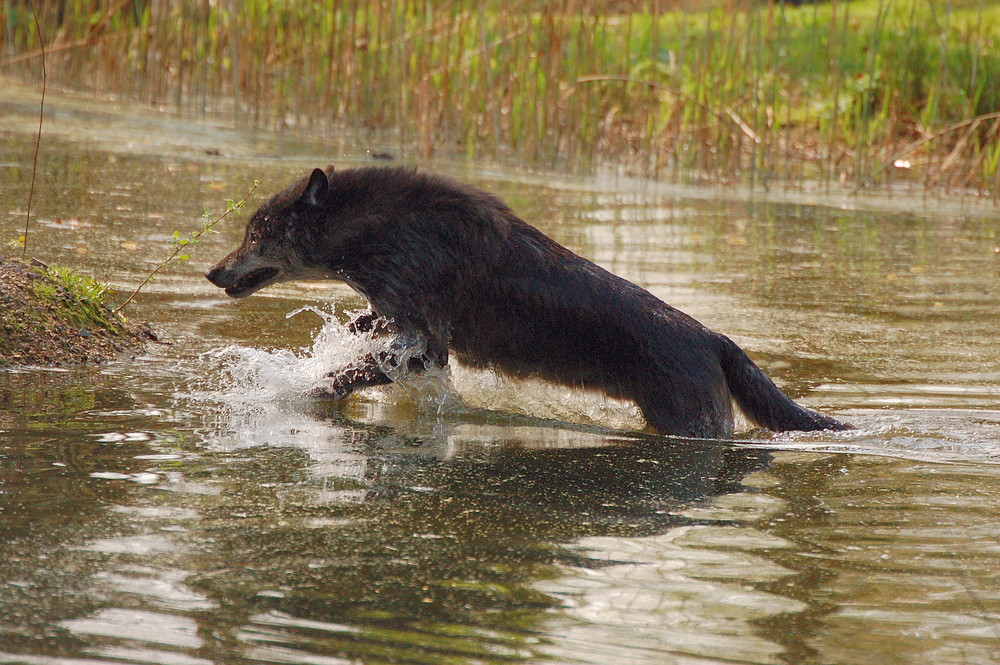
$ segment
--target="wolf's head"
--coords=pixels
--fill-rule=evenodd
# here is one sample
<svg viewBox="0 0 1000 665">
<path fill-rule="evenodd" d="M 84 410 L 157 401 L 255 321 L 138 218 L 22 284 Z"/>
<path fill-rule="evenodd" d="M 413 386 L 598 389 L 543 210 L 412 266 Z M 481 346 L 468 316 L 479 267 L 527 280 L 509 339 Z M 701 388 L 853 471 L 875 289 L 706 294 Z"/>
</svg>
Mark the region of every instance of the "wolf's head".
<svg viewBox="0 0 1000 665">
<path fill-rule="evenodd" d="M 329 179 L 325 172 L 316 168 L 308 178 L 301 179 L 263 205 L 253 214 L 246 227 L 245 236 L 241 245 L 206 272 L 207 279 L 234 298 L 244 298 L 269 285 L 290 280 L 328 277 L 327 272 L 307 262 L 303 254 L 303 232 L 323 210 L 329 193 Z"/>
</svg>

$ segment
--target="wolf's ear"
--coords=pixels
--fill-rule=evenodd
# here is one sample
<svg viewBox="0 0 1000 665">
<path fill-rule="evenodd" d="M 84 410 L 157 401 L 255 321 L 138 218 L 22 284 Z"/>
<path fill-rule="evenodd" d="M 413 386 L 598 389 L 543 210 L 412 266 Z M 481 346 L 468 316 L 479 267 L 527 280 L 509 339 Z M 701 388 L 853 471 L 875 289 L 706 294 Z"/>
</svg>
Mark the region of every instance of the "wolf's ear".
<svg viewBox="0 0 1000 665">
<path fill-rule="evenodd" d="M 317 168 L 312 173 L 305 190 L 302 195 L 301 200 L 313 207 L 319 207 L 325 205 L 329 186 L 328 176 L 322 170 Z"/>
</svg>

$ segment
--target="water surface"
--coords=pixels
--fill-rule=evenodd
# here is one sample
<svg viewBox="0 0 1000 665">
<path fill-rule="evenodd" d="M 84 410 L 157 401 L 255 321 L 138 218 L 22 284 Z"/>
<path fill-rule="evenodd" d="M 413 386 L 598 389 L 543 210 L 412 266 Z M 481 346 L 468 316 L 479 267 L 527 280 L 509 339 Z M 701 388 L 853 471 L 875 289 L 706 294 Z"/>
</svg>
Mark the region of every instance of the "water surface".
<svg viewBox="0 0 1000 665">
<path fill-rule="evenodd" d="M 477 164 L 435 163 L 422 165 L 487 187 L 552 237 L 734 338 L 795 398 L 855 423 L 854 432 L 774 435 L 745 431 L 735 443 L 671 440 L 646 434 L 633 406 L 462 370 L 330 404 L 300 397 L 311 376 L 351 348 L 339 323 L 365 303 L 343 286 L 311 283 L 282 285 L 243 301 L 230 301 L 200 273 L 240 241 L 243 218 L 226 223 L 143 292 L 128 314 L 151 323 L 165 341 L 138 359 L 90 369 L 19 368 L 0 375 L 0 663 L 986 663 L 1000 661 L 1000 353 L 1000 228 L 994 208 L 936 204 L 903 194 L 867 202 L 783 193 L 748 197 L 734 190 L 685 190 L 612 178 L 572 179 Z M 108 280 L 125 291 L 166 257 L 173 230 L 192 231 L 261 179 L 258 201 L 314 166 L 367 164 L 363 153 L 330 156 L 321 146 L 56 98 L 43 142 L 30 240 L 33 256 Z M 33 143 L 30 100 L 14 94 L 0 104 L 0 218 L 8 238 L 22 228 Z"/>
</svg>

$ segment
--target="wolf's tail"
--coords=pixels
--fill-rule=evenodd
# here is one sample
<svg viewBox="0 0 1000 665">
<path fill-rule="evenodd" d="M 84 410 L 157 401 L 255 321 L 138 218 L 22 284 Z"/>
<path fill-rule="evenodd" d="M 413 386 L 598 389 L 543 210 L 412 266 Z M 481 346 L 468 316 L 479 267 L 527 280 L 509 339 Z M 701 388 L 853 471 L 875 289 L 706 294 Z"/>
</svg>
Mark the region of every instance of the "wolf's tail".
<svg viewBox="0 0 1000 665">
<path fill-rule="evenodd" d="M 803 431 L 826 430 L 845 430 L 851 427 L 833 418 L 805 408 L 797 404 L 778 389 L 775 385 L 738 345 L 723 335 L 718 335 L 721 364 L 731 393 L 737 404 L 750 420 L 756 424 L 774 431 L 799 430 Z"/>
</svg>

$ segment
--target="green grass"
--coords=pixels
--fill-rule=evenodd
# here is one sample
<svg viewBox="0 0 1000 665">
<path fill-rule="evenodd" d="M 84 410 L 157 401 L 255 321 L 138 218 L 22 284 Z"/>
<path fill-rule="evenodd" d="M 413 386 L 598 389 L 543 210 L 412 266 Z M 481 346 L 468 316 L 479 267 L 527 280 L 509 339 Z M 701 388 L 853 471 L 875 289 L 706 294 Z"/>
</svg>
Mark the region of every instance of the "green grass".
<svg viewBox="0 0 1000 665">
<path fill-rule="evenodd" d="M 42 6 L 42 34 L 61 37 L 49 57 L 52 82 L 174 107 L 189 114 L 229 117 L 234 122 L 330 137 L 333 151 L 373 141 L 417 158 L 439 153 L 520 160 L 574 172 L 622 164 L 636 172 L 686 180 L 845 184 L 855 186 L 904 177 L 935 187 L 971 187 L 997 196 L 999 119 L 988 115 L 1000 111 L 1000 3 L 996 0 L 846 0 L 794 7 L 761 0 L 719 1 L 714 9 L 656 11 L 657 3 L 617 3 L 635 11 L 602 15 L 604 4 L 586 0 L 563 4 L 526 1 L 429 3 L 347 0 L 334 6 L 285 0 L 247 0 L 234 15 L 230 3 L 137 0 L 114 12 L 91 0 L 69 0 Z M 30 16 L 22 4 L 7 2 L 0 46 L 8 72 L 24 78 L 37 77 L 37 61 L 17 59 L 38 48 Z M 913 166 L 905 170 L 885 166 L 901 155 Z"/>
</svg>

